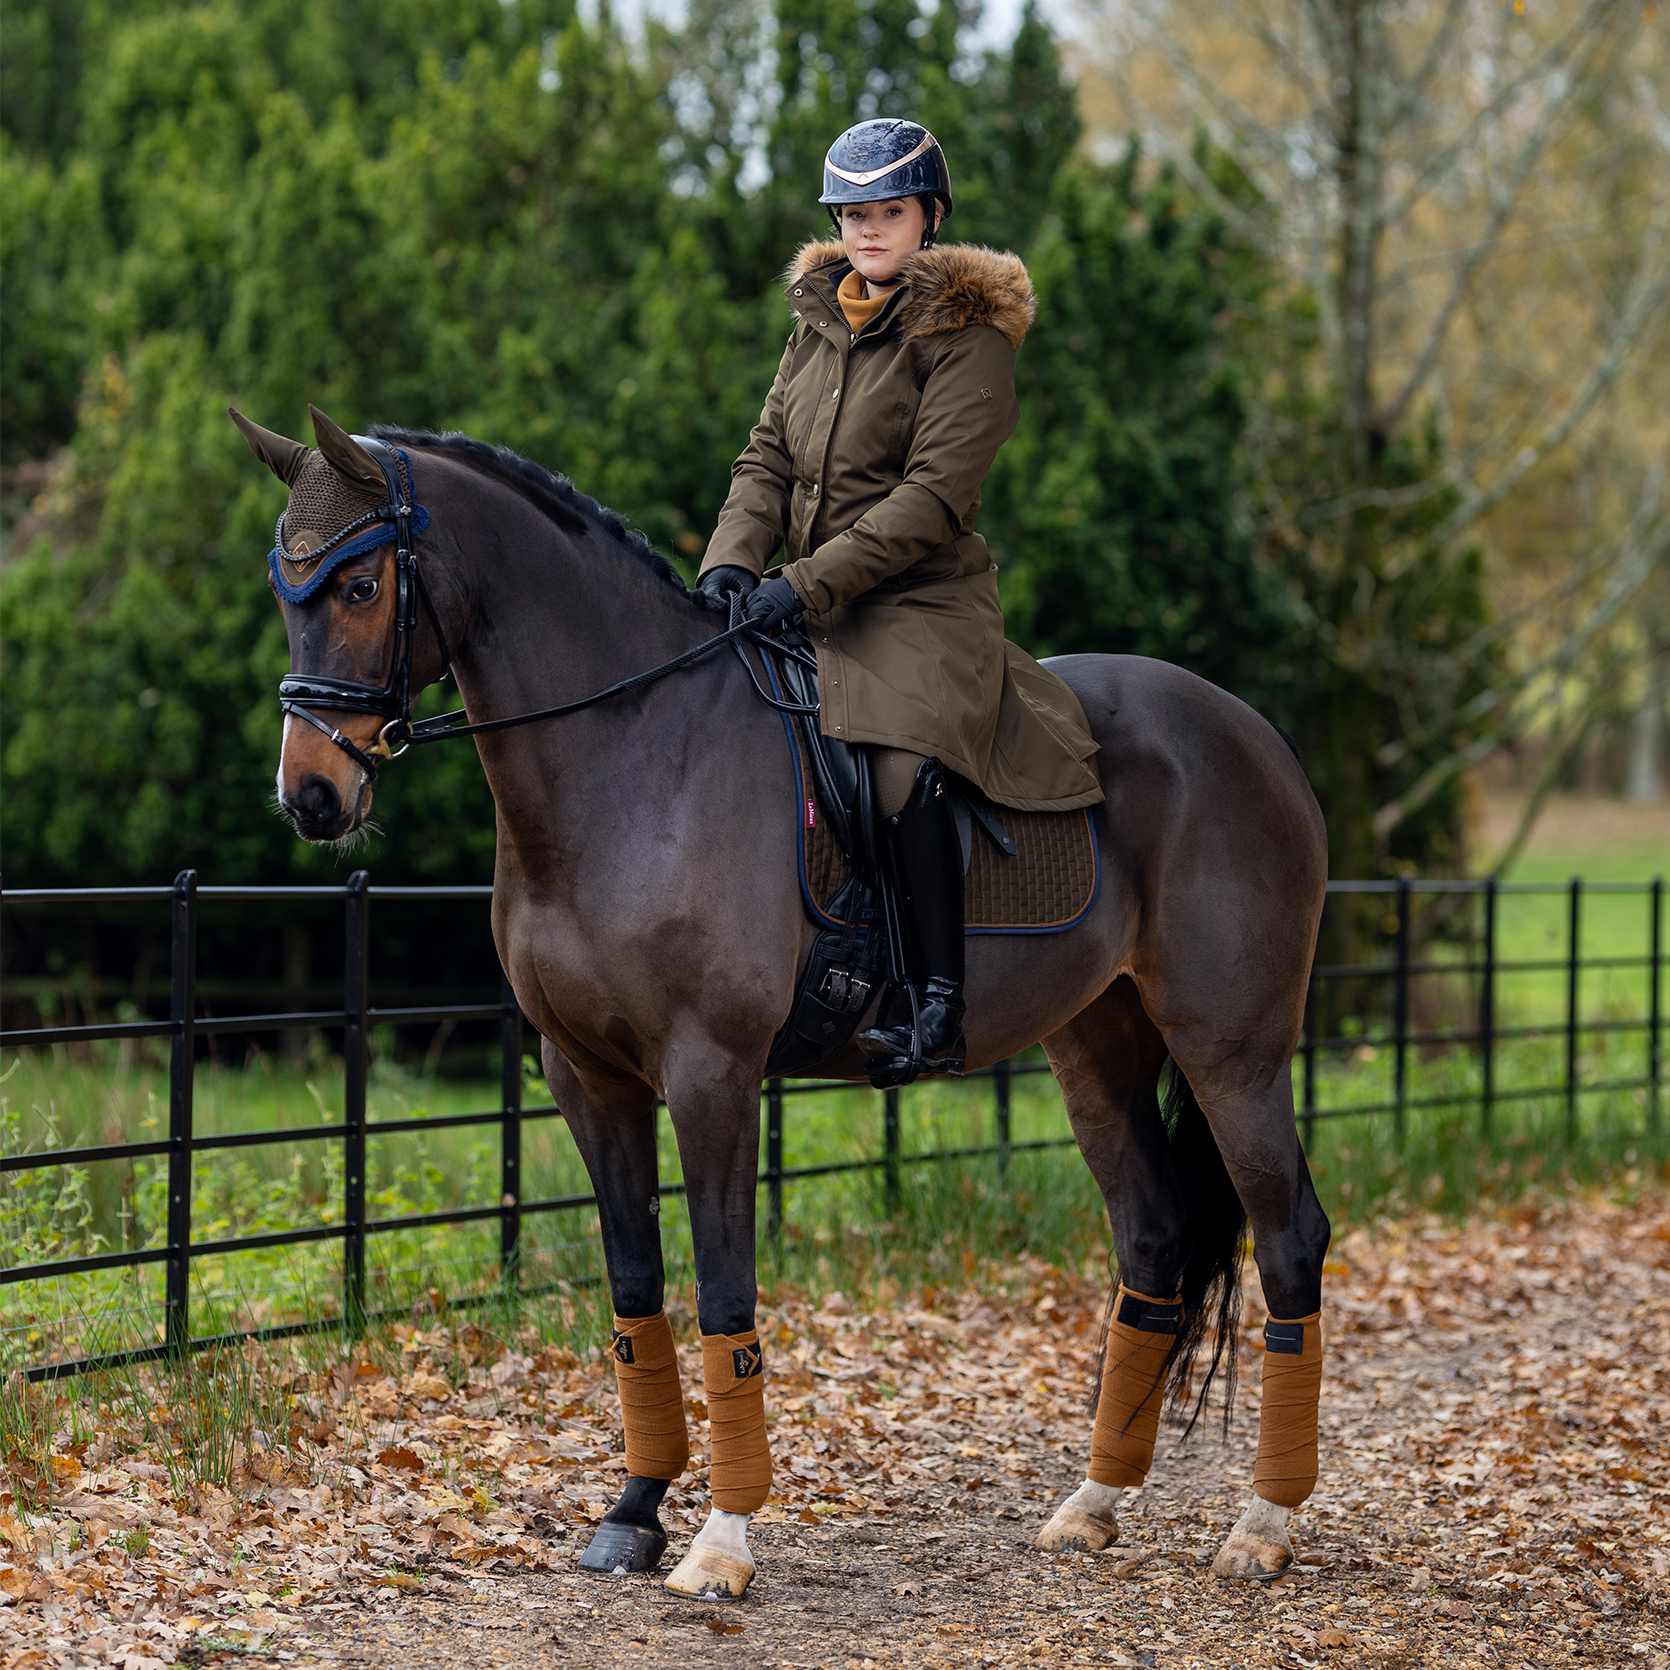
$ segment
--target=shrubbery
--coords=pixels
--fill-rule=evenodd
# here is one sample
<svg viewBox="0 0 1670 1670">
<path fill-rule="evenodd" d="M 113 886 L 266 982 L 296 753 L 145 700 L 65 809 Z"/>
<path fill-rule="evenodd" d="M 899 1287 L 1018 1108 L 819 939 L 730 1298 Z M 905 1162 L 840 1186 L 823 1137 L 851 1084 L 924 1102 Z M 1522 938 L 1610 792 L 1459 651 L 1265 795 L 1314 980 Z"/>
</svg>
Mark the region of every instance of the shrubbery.
<svg viewBox="0 0 1670 1670">
<path fill-rule="evenodd" d="M 1236 515 L 1243 359 L 1231 323 L 1263 283 L 1256 261 L 1158 169 L 1088 165 L 1053 37 L 1031 12 L 1008 50 L 967 58 L 950 5 L 925 16 L 911 0 L 782 0 L 770 25 L 734 0 L 696 6 L 682 36 L 653 26 L 640 44 L 554 0 L 452 7 L 127 2 L 66 26 L 56 6 L 8 9 L 1 393 L 12 527 L 4 584 L 4 843 L 12 883 L 159 881 L 188 863 L 220 882 L 337 872 L 341 858 L 302 846 L 269 812 L 286 649 L 261 562 L 283 495 L 223 416 L 231 401 L 268 426 L 303 436 L 309 399 L 347 423 L 461 428 L 535 456 L 626 513 L 689 568 L 700 556 L 789 325 L 774 276 L 800 240 L 823 232 L 815 199 L 822 146 L 856 116 L 907 108 L 933 125 L 951 154 L 959 202 L 948 236 L 1017 246 L 1033 265 L 1042 308 L 1020 362 L 1023 423 L 995 472 L 982 525 L 1002 561 L 1014 636 L 1040 651 L 1095 648 L 1167 655 L 1286 717 L 1299 619 L 1283 577 Z M 472 753 L 443 749 L 387 774 L 370 862 L 381 879 L 483 879 L 491 873 L 492 811 Z M 761 77 L 760 43 L 775 30 L 775 83 Z"/>
</svg>

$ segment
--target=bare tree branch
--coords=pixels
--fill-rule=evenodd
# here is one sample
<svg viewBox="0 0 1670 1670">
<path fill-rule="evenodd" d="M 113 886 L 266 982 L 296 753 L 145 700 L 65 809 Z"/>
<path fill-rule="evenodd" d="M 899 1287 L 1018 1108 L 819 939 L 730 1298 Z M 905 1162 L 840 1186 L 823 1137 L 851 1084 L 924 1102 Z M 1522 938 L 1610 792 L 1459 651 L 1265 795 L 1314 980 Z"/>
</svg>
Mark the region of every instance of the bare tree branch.
<svg viewBox="0 0 1670 1670">
<path fill-rule="evenodd" d="M 1384 211 L 1387 225 L 1400 221 L 1426 193 L 1474 150 L 1484 132 L 1512 108 L 1526 88 L 1552 77 L 1592 32 L 1596 37 L 1589 45 L 1592 54 L 1605 43 L 1605 31 L 1634 12 L 1633 0 L 1591 0 L 1562 35 L 1483 104 L 1452 138 L 1415 169 L 1406 190 Z M 1584 78 L 1578 73 L 1569 73 L 1555 103 L 1563 104 Z"/>
<path fill-rule="evenodd" d="M 1429 41 L 1425 58 L 1419 68 L 1406 79 L 1401 96 L 1395 100 L 1388 114 L 1387 133 L 1396 131 L 1422 103 L 1446 54 L 1452 50 L 1456 28 L 1465 10 L 1466 0 L 1448 0 L 1444 14 Z"/>
<path fill-rule="evenodd" d="M 1477 490 L 1435 530 L 1435 539 L 1447 543 L 1508 497 L 1531 470 L 1552 450 L 1568 438 L 1603 393 L 1612 385 L 1641 334 L 1652 324 L 1664 325 L 1661 309 L 1670 294 L 1670 261 L 1663 261 L 1656 272 L 1644 272 L 1609 344 L 1562 413 L 1547 425 L 1534 441 L 1522 448 L 1511 465 L 1487 488 Z"/>
<path fill-rule="evenodd" d="M 1449 294 L 1429 327 L 1427 339 L 1400 391 L 1378 420 L 1384 432 L 1394 431 L 1402 421 L 1414 396 L 1423 386 L 1443 346 L 1451 324 L 1478 271 L 1497 246 L 1500 235 L 1517 206 L 1520 193 L 1534 166 L 1554 140 L 1554 123 L 1538 123 L 1520 149 L 1508 184 L 1498 192 L 1489 221 L 1472 252 L 1456 266 Z"/>
<path fill-rule="evenodd" d="M 1506 872 L 1518 858 L 1547 800 L 1555 787 L 1575 762 L 1591 732 L 1598 701 L 1588 704 L 1563 737 L 1556 733 L 1511 836 L 1484 872 L 1499 876 Z"/>
<path fill-rule="evenodd" d="M 1393 829 L 1432 799 L 1448 782 L 1524 731 L 1538 714 L 1540 704 L 1530 703 L 1516 711 L 1511 708 L 1500 724 L 1432 764 L 1409 789 L 1377 810 L 1372 823 L 1377 840 L 1383 842 Z M 1607 593 L 1580 630 L 1564 639 L 1550 663 L 1556 675 L 1568 673 L 1585 647 L 1611 622 L 1641 587 L 1670 546 L 1670 530 L 1660 526 L 1657 538 L 1640 549 L 1635 560 L 1615 573 Z"/>
</svg>

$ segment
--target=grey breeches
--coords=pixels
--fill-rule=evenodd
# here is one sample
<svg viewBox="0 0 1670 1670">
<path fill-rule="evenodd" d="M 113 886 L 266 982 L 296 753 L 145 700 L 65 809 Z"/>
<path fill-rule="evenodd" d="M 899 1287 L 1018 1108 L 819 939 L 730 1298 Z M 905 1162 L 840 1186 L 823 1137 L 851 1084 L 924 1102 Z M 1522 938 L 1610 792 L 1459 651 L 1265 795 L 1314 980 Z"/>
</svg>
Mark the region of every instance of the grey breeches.
<svg viewBox="0 0 1670 1670">
<path fill-rule="evenodd" d="M 873 772 L 877 796 L 877 810 L 882 817 L 889 817 L 901 810 L 907 801 L 918 772 L 926 757 L 916 753 L 898 749 L 876 747 L 873 752 Z"/>
</svg>

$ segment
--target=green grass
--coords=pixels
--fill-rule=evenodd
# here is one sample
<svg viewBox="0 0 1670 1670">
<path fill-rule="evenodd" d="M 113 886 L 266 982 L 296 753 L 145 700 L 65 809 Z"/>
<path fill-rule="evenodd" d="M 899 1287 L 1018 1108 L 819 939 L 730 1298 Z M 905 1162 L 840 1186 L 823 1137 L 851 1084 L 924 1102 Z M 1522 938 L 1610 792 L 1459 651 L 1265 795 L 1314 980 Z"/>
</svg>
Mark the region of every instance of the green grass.
<svg viewBox="0 0 1670 1670">
<path fill-rule="evenodd" d="M 166 1160 L 160 1157 L 8 1173 L 0 1183 L 0 1254 L 10 1266 L 165 1243 Z M 166 1074 L 160 1063 L 126 1060 L 115 1046 L 93 1046 L 90 1060 L 57 1062 L 48 1051 L 13 1054 L 0 1091 L 0 1128 L 8 1154 L 157 1138 L 166 1133 Z M 198 1153 L 193 1170 L 193 1240 L 198 1242 L 338 1224 L 342 1213 L 342 1142 L 335 1138 Z M 123 1350 L 161 1338 L 163 1271 L 156 1264 L 131 1272 L 96 1272 L 0 1287 L 0 1364 Z M 192 1258 L 193 1332 L 204 1335 L 341 1313 L 341 1243 L 329 1241 Z M 496 1204 L 500 1193 L 497 1130 L 480 1127 L 369 1138 L 368 1188 L 373 1219 Z M 781 1239 L 787 1261 L 804 1265 L 827 1285 L 893 1256 L 890 1243 L 921 1240 L 888 1205 L 880 1172 L 854 1173 L 789 1184 Z M 1081 1165 L 1022 1154 L 999 1191 L 995 1161 L 948 1179 L 943 1166 L 905 1165 L 903 1199 L 938 1222 L 946 1188 L 965 1218 L 972 1198 L 998 1192 L 1014 1218 L 1010 1244 L 1034 1239 L 1046 1253 L 1094 1219 L 1097 1204 Z M 197 1129 L 208 1133 L 282 1129 L 341 1121 L 341 1062 L 320 1061 L 305 1069 L 267 1060 L 252 1070 L 200 1064 L 196 1077 Z M 368 1306 L 376 1310 L 490 1288 L 498 1278 L 498 1223 L 372 1234 L 367 1243 Z M 786 1166 L 861 1160 L 882 1150 L 883 1098 L 866 1088 L 786 1097 Z M 522 1280 L 526 1286 L 585 1283 L 603 1272 L 595 1214 L 587 1208 L 524 1216 Z M 903 1153 L 984 1144 L 994 1139 L 992 1088 L 924 1085 L 904 1096 Z M 488 1110 L 497 1099 L 497 1084 L 418 1080 L 396 1066 L 377 1063 L 368 1093 L 368 1121 Z M 524 1202 L 588 1193 L 589 1182 L 561 1119 L 527 1120 L 522 1145 Z M 1012 1136 L 1017 1143 L 1067 1134 L 1065 1115 L 1049 1076 L 1013 1079 Z M 692 1272 L 688 1223 L 680 1197 L 666 1198 L 661 1224 L 671 1276 L 688 1284 Z M 657 1121 L 662 1178 L 683 1179 L 669 1119 Z M 917 1261 L 948 1276 L 962 1258 L 930 1250 Z M 1039 1209 L 1056 1212 L 1061 1227 L 1045 1228 Z M 542 1087 L 529 1083 L 525 1103 L 543 1100 Z"/>
<path fill-rule="evenodd" d="M 1351 1112 L 1392 1100 L 1395 1057 L 1383 1011 L 1345 1019 L 1350 1048 L 1318 1059 L 1309 1158 L 1325 1205 L 1338 1223 L 1423 1207 L 1448 1211 L 1606 1178 L 1630 1187 L 1666 1161 L 1664 1133 L 1647 1131 L 1643 1093 L 1586 1089 L 1576 1099 L 1576 1142 L 1568 1140 L 1563 1036 L 1502 1040 L 1497 1059 L 1498 1101 L 1491 1130 L 1481 1129 L 1479 1055 L 1468 1047 L 1410 1047 L 1406 1059 L 1408 1113 L 1403 1121 Z M 764 1245 L 765 1197 L 760 1198 L 763 1285 L 872 1294 L 980 1280 L 1021 1254 L 1084 1270 L 1104 1265 L 1107 1241 L 1101 1203 L 1081 1160 L 1070 1150 L 1015 1155 L 1005 1175 L 991 1159 L 904 1166 L 899 1200 L 890 1203 L 879 1170 L 788 1183 L 780 1248 Z M 0 1076 L 0 1143 L 9 1154 L 166 1135 L 167 1062 L 143 1047 L 110 1044 L 67 1056 L 62 1050 L 11 1053 Z M 8 1266 L 162 1243 L 166 1177 L 163 1160 L 88 1163 L 0 1176 L 0 1261 Z M 162 1270 L 156 1266 L 0 1286 L 0 1368 L 153 1343 L 162 1336 Z M 340 1223 L 342 1143 L 290 1142 L 198 1154 L 193 1173 L 193 1236 L 198 1242 Z M 192 1325 L 197 1336 L 340 1314 L 341 1243 L 328 1241 L 193 1258 Z M 500 1194 L 497 1131 L 491 1126 L 371 1137 L 367 1182 L 373 1219 L 496 1204 Z M 195 1075 L 195 1128 L 204 1135 L 339 1123 L 342 1064 L 316 1048 L 306 1065 L 255 1055 L 243 1067 L 205 1061 Z M 498 1224 L 373 1234 L 368 1240 L 368 1304 L 409 1311 L 440 1297 L 493 1294 L 498 1278 Z M 593 1211 L 530 1214 L 523 1222 L 523 1285 L 559 1289 L 540 1328 L 575 1340 L 603 1327 L 600 1242 Z M 1580 983 L 1579 1075 L 1587 1085 L 1642 1077 L 1647 1067 L 1643 1032 L 1601 1030 L 1596 1022 L 1643 1022 L 1649 1002 L 1644 969 L 1589 969 Z M 791 1092 L 785 1103 L 785 1165 L 823 1165 L 877 1156 L 883 1148 L 883 1097 L 864 1088 L 805 1096 Z M 368 1119 L 436 1117 L 497 1107 L 497 1082 L 423 1074 L 390 1059 L 388 1038 L 374 1038 Z M 995 1137 L 991 1084 L 915 1086 L 901 1097 L 903 1153 L 988 1144 Z M 1565 896 L 1502 894 L 1497 947 L 1502 960 L 1563 962 L 1569 945 Z M 523 1201 L 587 1193 L 590 1186 L 561 1119 L 529 1119 L 523 1130 Z M 1579 942 L 1585 959 L 1640 958 L 1650 942 L 1643 894 L 1585 896 Z M 1564 1027 L 1566 975 L 1558 969 L 1498 976 L 1497 1027 Z M 1463 971 L 1419 975 L 1410 991 L 1415 1031 L 1472 1026 L 1477 1016 L 1477 982 Z M 1528 848 L 1517 877 L 1642 875 L 1641 856 L 1545 843 Z M 1048 1075 L 1013 1080 L 1011 1133 L 1016 1143 L 1066 1136 L 1068 1121 Z M 661 1223 L 672 1292 L 687 1295 L 693 1276 L 683 1200 L 666 1198 Z M 1457 963 L 1473 953 L 1458 919 L 1420 955 Z M 670 1123 L 659 1118 L 661 1177 L 682 1177 Z M 1457 903 L 1417 898 L 1418 923 Z M 529 1079 L 525 1102 L 544 1103 L 544 1087 Z"/>
<path fill-rule="evenodd" d="M 1510 880 L 1564 882 L 1577 875 L 1591 881 L 1636 882 L 1662 876 L 1670 880 L 1670 819 L 1652 818 L 1636 829 L 1609 828 L 1599 833 L 1571 834 L 1562 826 L 1546 826 L 1536 831 L 1509 872 Z"/>
</svg>

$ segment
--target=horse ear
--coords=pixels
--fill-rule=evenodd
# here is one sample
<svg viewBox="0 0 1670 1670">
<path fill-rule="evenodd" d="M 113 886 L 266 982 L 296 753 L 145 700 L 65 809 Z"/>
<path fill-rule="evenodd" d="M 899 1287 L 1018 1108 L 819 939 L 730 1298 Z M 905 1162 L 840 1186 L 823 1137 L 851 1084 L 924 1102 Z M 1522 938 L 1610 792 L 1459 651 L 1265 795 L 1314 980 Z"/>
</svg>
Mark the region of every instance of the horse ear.
<svg viewBox="0 0 1670 1670">
<path fill-rule="evenodd" d="M 384 476 L 374 460 L 351 436 L 319 409 L 310 405 L 309 409 L 320 453 L 337 472 L 356 485 L 381 490 L 385 482 Z"/>
<path fill-rule="evenodd" d="M 312 449 L 268 430 L 250 421 L 234 408 L 228 407 L 229 415 L 243 434 L 255 456 L 268 466 L 277 477 L 288 486 L 293 485 Z"/>
</svg>

